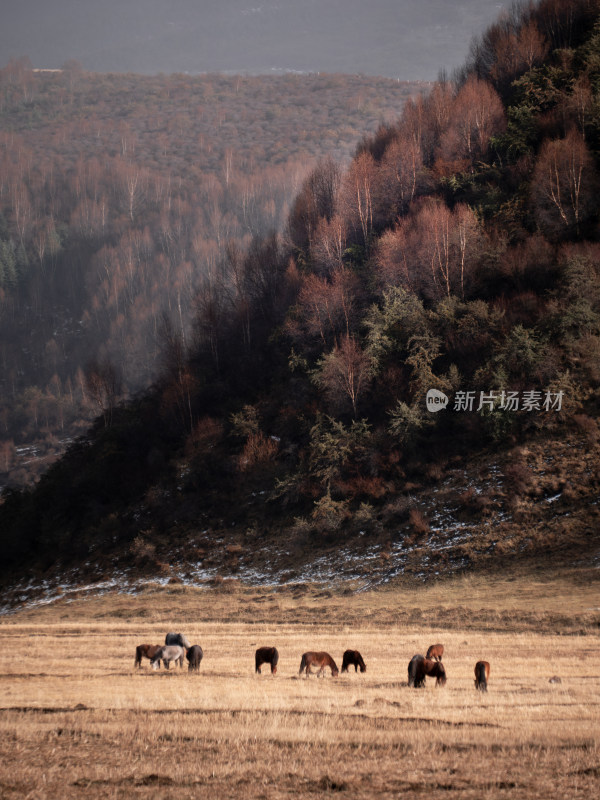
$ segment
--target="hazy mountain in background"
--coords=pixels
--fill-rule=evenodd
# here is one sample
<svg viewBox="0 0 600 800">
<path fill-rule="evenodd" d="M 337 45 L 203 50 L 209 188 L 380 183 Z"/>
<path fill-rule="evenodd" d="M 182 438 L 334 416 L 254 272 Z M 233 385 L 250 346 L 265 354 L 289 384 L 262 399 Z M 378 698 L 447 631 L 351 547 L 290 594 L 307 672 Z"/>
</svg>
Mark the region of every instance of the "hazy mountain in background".
<svg viewBox="0 0 600 800">
<path fill-rule="evenodd" d="M 358 0 L 169 0 L 51 0 L 22 0 L 3 9 L 0 30 L 0 62 L 5 63 L 12 57 L 28 56 L 36 68 L 59 68 L 67 59 L 79 60 L 85 69 L 96 71 L 155 73 L 220 71 L 262 73 L 277 70 L 360 73 L 404 79 L 435 79 L 441 67 L 450 70 L 462 63 L 473 35 L 485 28 L 508 3 L 495 0 L 372 0 L 368 4 Z"/>
</svg>

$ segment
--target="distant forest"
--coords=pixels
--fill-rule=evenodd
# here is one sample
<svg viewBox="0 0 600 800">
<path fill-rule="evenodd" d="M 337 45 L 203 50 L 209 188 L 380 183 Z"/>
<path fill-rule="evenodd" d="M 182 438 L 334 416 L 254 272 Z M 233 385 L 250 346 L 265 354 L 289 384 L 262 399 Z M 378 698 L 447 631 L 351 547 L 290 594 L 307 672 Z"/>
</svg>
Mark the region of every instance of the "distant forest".
<svg viewBox="0 0 600 800">
<path fill-rule="evenodd" d="M 361 135 L 398 116 L 405 100 L 425 89 L 420 85 L 353 76 L 223 77 L 104 75 L 85 73 L 75 61 L 58 71 L 33 71 L 27 58 L 12 61 L 0 71 L 0 484 L 25 485 L 38 476 L 71 439 L 83 432 L 97 414 L 145 387 L 158 375 L 165 347 L 173 329 L 188 342 L 193 316 L 217 294 L 223 306 L 237 303 L 236 271 L 251 242 L 271 232 L 282 232 L 293 199 L 308 171 L 327 153 L 340 164 L 347 163 Z"/>
<path fill-rule="evenodd" d="M 187 548 L 195 561 L 210 557 L 237 525 L 236 556 L 283 542 L 290 553 L 354 540 L 410 543 L 434 536 L 427 503 L 451 479 L 455 488 L 446 505 L 457 515 L 478 520 L 480 540 L 465 547 L 460 563 L 507 554 L 578 551 L 593 544 L 600 484 L 600 259 L 598 190 L 600 154 L 600 0 L 544 0 L 514 7 L 474 42 L 465 67 L 424 94 L 407 99 L 399 117 L 363 138 L 346 166 L 334 151 L 311 168 L 295 196 L 282 234 L 268 233 L 284 201 L 262 194 L 254 224 L 252 194 L 244 194 L 239 161 L 218 161 L 217 197 L 227 198 L 228 179 L 239 181 L 234 200 L 210 205 L 179 194 L 194 162 L 171 153 L 176 179 L 151 179 L 152 153 L 160 152 L 159 136 L 153 136 L 154 149 L 106 122 L 116 149 L 105 160 L 79 159 L 64 200 L 59 175 L 23 156 L 20 175 L 45 182 L 20 203 L 16 180 L 11 223 L 18 233 L 34 218 L 32 197 L 42 196 L 51 210 L 66 202 L 83 246 L 97 246 L 84 284 L 97 301 L 77 323 L 104 332 L 107 353 L 96 369 L 102 415 L 32 489 L 6 493 L 0 511 L 0 539 L 7 564 L 19 564 L 34 550 L 39 563 L 110 558 L 112 565 L 138 562 L 153 570 Z M 160 330 L 162 372 L 151 389 L 121 404 L 102 365 L 126 351 L 124 368 L 147 352 L 135 333 Z M 206 210 L 212 208 L 224 227 L 229 209 L 244 234 L 218 254 L 204 237 Z M 51 273 L 56 226 L 35 237 L 45 244 L 38 265 L 28 251 L 29 269 Z M 485 484 L 470 471 L 477 462 L 489 468 L 516 445 L 497 482 Z M 446 411 L 428 412 L 425 397 L 433 389 L 450 399 Z M 194 315 L 190 335 L 178 317 L 180 298 L 189 296 Z M 99 247 L 105 203 L 113 210 L 111 239 Z M 72 263 L 60 290 L 77 294 L 77 263 Z M 73 139 L 57 124 L 56 148 L 69 151 Z M 148 233 L 130 224 L 149 213 L 156 223 Z M 193 285 L 193 258 L 212 279 Z M 101 133 L 84 119 L 90 148 Z M 39 309 L 47 298 L 32 291 L 28 302 Z M 331 102 L 345 115 L 332 77 Z M 184 151 L 187 114 L 177 125 Z M 146 268 L 153 258 L 168 282 Z M 206 182 L 195 175 L 195 199 Z M 136 113 L 150 125 L 152 118 L 140 107 Z M 112 176 L 105 190 L 96 174 Z M 69 87 L 59 90 L 68 107 Z"/>
</svg>

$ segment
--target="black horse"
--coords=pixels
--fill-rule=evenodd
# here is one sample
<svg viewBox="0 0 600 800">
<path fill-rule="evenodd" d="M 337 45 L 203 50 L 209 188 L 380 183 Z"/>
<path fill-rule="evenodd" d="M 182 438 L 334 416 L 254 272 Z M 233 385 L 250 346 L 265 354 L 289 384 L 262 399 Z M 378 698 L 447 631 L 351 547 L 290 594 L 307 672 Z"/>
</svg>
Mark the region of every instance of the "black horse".
<svg viewBox="0 0 600 800">
<path fill-rule="evenodd" d="M 362 673 L 366 672 L 366 665 L 359 651 L 357 650 L 351 650 L 349 649 L 344 652 L 341 671 L 347 673 L 349 666 L 354 665 L 355 669 L 357 673 L 359 666 Z"/>
<path fill-rule="evenodd" d="M 425 656 L 417 654 L 412 657 L 412 658 L 408 666 L 408 683 L 409 687 L 420 688 L 425 685 L 426 672 L 425 669 Z"/>
<path fill-rule="evenodd" d="M 275 647 L 259 647 L 255 653 L 255 672 L 261 674 L 261 665 L 267 663 L 270 665 L 272 675 L 276 674 L 279 657 L 279 653 Z"/>
<path fill-rule="evenodd" d="M 183 634 L 179 633 L 167 633 L 165 640 L 165 645 L 177 645 L 189 649 L 191 646 L 189 641 Z"/>
</svg>

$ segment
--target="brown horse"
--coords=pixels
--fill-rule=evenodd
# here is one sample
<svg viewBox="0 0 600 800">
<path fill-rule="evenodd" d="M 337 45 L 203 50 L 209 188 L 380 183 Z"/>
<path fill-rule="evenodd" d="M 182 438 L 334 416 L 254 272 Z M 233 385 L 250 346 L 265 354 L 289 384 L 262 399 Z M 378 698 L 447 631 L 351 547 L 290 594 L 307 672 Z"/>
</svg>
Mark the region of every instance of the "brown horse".
<svg viewBox="0 0 600 800">
<path fill-rule="evenodd" d="M 490 664 L 486 661 L 478 661 L 475 666 L 475 688 L 483 692 L 487 692 L 487 683 L 490 671 Z"/>
<path fill-rule="evenodd" d="M 430 646 L 426 654 L 426 658 L 433 659 L 438 661 L 442 661 L 442 657 L 444 652 L 444 646 L 441 644 L 435 644 Z"/>
<path fill-rule="evenodd" d="M 366 665 L 359 651 L 357 650 L 351 650 L 349 649 L 344 652 L 341 672 L 347 672 L 349 666 L 354 665 L 355 669 L 356 673 L 359 666 L 362 673 L 366 672 Z"/>
<path fill-rule="evenodd" d="M 318 667 L 317 677 L 323 675 L 324 669 L 329 666 L 333 677 L 338 676 L 339 671 L 332 657 L 327 652 L 321 652 L 310 651 L 303 654 L 299 670 L 299 675 L 305 670 L 307 677 L 311 674 L 311 666 Z"/>
<path fill-rule="evenodd" d="M 201 645 L 192 645 L 186 652 L 186 658 L 188 661 L 188 672 L 198 672 L 200 667 L 201 662 L 203 657 L 203 651 Z"/>
<path fill-rule="evenodd" d="M 134 667 L 142 668 L 141 667 L 142 658 L 152 659 L 156 653 L 161 647 L 161 645 L 140 644 L 136 647 L 136 651 L 135 658 Z"/>
<path fill-rule="evenodd" d="M 436 677 L 436 687 L 445 685 L 447 679 L 444 666 L 441 662 L 426 657 L 424 660 L 423 667 L 426 675 L 433 677 Z"/>
</svg>

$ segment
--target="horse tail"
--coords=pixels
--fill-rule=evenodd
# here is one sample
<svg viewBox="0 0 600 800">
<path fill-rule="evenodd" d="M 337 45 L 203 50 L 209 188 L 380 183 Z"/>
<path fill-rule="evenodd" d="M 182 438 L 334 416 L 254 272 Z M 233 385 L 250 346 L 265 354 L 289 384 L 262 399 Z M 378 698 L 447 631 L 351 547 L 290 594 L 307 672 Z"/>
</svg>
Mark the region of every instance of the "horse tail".
<svg viewBox="0 0 600 800">
<path fill-rule="evenodd" d="M 299 670 L 299 674 L 303 674 L 302 673 L 307 667 L 307 663 L 306 654 L 303 654 L 302 657 L 300 666 Z"/>
<path fill-rule="evenodd" d="M 414 660 L 410 660 L 408 667 L 408 687 L 414 687 L 415 679 L 415 664 Z"/>
<path fill-rule="evenodd" d="M 441 662 L 438 662 L 438 667 L 436 671 L 436 686 L 440 685 L 445 686 L 447 678 L 444 666 Z"/>
<path fill-rule="evenodd" d="M 134 668 L 137 667 L 141 667 L 142 655 L 140 646 L 136 646 L 136 652 L 134 664 Z"/>
<path fill-rule="evenodd" d="M 420 655 L 415 655 L 409 663 L 408 670 L 408 685 L 418 689 L 423 686 L 425 681 L 425 659 Z"/>
<path fill-rule="evenodd" d="M 273 648 L 273 654 L 271 664 L 272 668 L 276 667 L 278 663 L 279 659 L 279 654 L 277 648 Z"/>
</svg>

